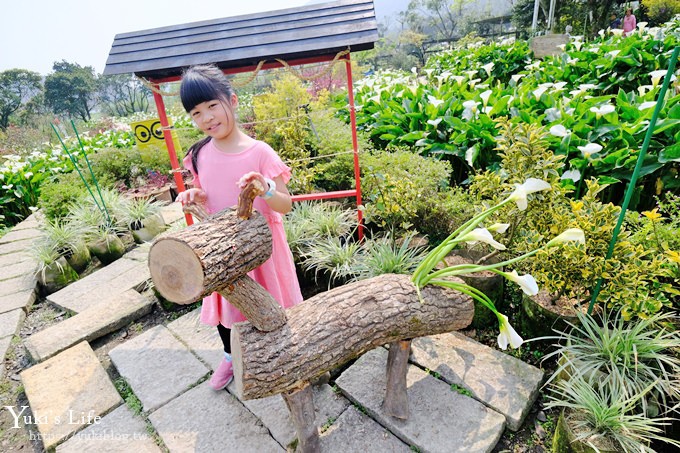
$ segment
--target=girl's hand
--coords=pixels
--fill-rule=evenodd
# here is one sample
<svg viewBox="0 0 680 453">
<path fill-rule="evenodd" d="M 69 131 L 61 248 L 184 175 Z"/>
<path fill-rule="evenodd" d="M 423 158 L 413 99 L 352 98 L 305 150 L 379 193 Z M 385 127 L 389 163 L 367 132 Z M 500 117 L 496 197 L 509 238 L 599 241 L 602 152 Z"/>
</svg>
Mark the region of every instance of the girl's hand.
<svg viewBox="0 0 680 453">
<path fill-rule="evenodd" d="M 177 195 L 176 201 L 180 201 L 184 205 L 191 203 L 204 204 L 207 200 L 207 194 L 200 188 L 192 188 L 182 192 Z"/>
<path fill-rule="evenodd" d="M 256 172 L 250 172 L 243 175 L 237 183 L 239 188 L 242 189 L 248 184 L 254 180 L 258 180 L 264 189 L 267 190 L 268 185 L 264 178 L 260 173 Z"/>
</svg>

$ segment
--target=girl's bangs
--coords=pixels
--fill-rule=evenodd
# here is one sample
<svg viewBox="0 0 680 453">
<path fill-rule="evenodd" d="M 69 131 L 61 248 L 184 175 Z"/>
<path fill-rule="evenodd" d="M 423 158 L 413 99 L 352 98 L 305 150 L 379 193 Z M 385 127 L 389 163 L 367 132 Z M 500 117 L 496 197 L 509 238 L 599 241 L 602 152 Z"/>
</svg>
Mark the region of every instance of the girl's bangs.
<svg viewBox="0 0 680 453">
<path fill-rule="evenodd" d="M 206 78 L 196 74 L 187 74 L 183 79 L 180 86 L 180 97 L 185 111 L 189 112 L 199 104 L 212 100 L 224 98 L 224 94 L 220 93 L 213 82 Z"/>
</svg>

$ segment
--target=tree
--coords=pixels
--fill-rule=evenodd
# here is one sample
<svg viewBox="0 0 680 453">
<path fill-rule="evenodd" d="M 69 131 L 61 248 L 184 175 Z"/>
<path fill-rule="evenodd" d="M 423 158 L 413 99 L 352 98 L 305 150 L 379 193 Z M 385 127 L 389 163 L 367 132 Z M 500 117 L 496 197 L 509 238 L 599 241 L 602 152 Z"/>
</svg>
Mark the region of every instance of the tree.
<svg viewBox="0 0 680 453">
<path fill-rule="evenodd" d="M 557 0 L 554 15 L 555 19 L 553 30 L 563 32 L 567 24 L 572 27 L 572 34 L 579 34 L 594 35 L 601 29 L 605 29 L 609 26 L 610 16 L 618 4 L 616 0 Z M 512 22 L 518 30 L 530 30 L 532 25 L 535 0 L 519 0 L 514 4 Z M 539 26 L 544 27 L 547 21 L 550 5 L 550 0 L 539 0 Z"/>
<path fill-rule="evenodd" d="M 9 125 L 10 116 L 14 113 L 24 104 L 41 91 L 41 76 L 36 72 L 23 69 L 10 69 L 0 73 L 0 129 L 5 130 Z"/>
<path fill-rule="evenodd" d="M 680 0 L 643 0 L 642 3 L 647 10 L 651 25 L 657 26 L 671 20 L 676 14 L 680 14 Z"/>
<path fill-rule="evenodd" d="M 136 112 L 144 112 L 148 111 L 149 105 L 149 98 L 151 95 L 151 90 L 147 87 L 138 79 L 128 74 L 121 74 L 119 75 L 104 76 L 100 78 L 100 93 L 101 99 L 105 104 L 105 108 L 109 114 L 124 117 Z"/>
<path fill-rule="evenodd" d="M 45 80 L 45 101 L 54 113 L 65 113 L 72 117 L 78 117 L 86 121 L 90 120 L 92 110 L 97 102 L 97 95 L 98 81 L 94 69 L 90 66 L 82 67 L 76 63 L 69 63 L 64 60 L 60 62 L 55 62 L 53 66 L 53 73 L 47 76 Z"/>
<path fill-rule="evenodd" d="M 433 39 L 454 40 L 457 36 L 458 21 L 462 14 L 462 7 L 466 0 L 411 0 L 406 11 L 402 14 L 402 18 L 408 25 L 411 30 L 417 33 L 430 35 Z"/>
</svg>

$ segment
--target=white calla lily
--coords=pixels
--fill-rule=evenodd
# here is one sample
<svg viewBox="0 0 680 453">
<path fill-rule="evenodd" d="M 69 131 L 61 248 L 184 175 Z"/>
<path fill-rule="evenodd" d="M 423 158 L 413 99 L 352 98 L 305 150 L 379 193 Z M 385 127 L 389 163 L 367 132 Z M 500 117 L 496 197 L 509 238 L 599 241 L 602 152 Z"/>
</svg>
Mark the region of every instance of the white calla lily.
<svg viewBox="0 0 680 453">
<path fill-rule="evenodd" d="M 591 106 L 590 111 L 596 113 L 596 117 L 599 119 L 601 116 L 606 115 L 615 111 L 615 107 L 611 104 L 604 104 L 604 105 L 597 107 L 592 107 Z"/>
<path fill-rule="evenodd" d="M 493 69 L 495 65 L 493 62 L 491 62 L 481 67 L 487 72 L 487 74 L 490 76 Z"/>
<path fill-rule="evenodd" d="M 523 343 L 523 339 L 521 338 L 510 324 L 506 315 L 498 313 L 499 325 L 500 333 L 498 337 L 498 344 L 501 349 L 506 350 L 509 344 L 512 348 L 519 348 Z"/>
<path fill-rule="evenodd" d="M 623 29 L 617 28 L 615 29 L 611 29 L 611 33 L 615 36 L 622 36 L 623 34 Z"/>
<path fill-rule="evenodd" d="M 487 90 L 482 93 L 480 93 L 480 97 L 482 100 L 484 106 L 486 107 L 488 104 L 489 99 L 492 93 L 492 90 Z"/>
<path fill-rule="evenodd" d="M 551 187 L 550 184 L 542 180 L 535 178 L 529 178 L 522 184 L 515 184 L 516 188 L 509 198 L 511 201 L 515 201 L 520 210 L 526 210 L 528 204 L 527 199 L 527 195 L 536 192 L 549 189 Z"/>
<path fill-rule="evenodd" d="M 478 242 L 482 242 L 486 243 L 499 250 L 504 250 L 507 248 L 503 245 L 494 240 L 490 232 L 485 228 L 477 228 L 459 238 L 461 242 L 465 242 L 469 245 L 473 245 Z"/>
<path fill-rule="evenodd" d="M 568 242 L 575 242 L 585 244 L 585 237 L 584 233 L 581 229 L 575 228 L 571 228 L 566 230 L 562 233 L 549 241 L 546 247 L 550 247 Z"/>
<path fill-rule="evenodd" d="M 519 285 L 524 293 L 528 295 L 534 295 L 538 294 L 539 289 L 536 281 L 532 275 L 527 274 L 520 276 L 514 270 L 508 273 L 503 273 L 502 275 L 509 280 Z"/>
<path fill-rule="evenodd" d="M 433 105 L 435 107 L 437 107 L 445 102 L 444 100 L 437 99 L 436 97 L 429 95 L 427 95 L 429 103 Z"/>
<path fill-rule="evenodd" d="M 583 146 L 578 146 L 577 148 L 581 151 L 584 158 L 586 159 L 590 159 L 590 158 L 593 154 L 597 153 L 603 149 L 604 148 L 600 145 L 595 143 L 588 143 L 587 145 Z"/>
<path fill-rule="evenodd" d="M 532 92 L 532 93 L 536 99 L 536 100 L 540 100 L 541 96 L 547 91 L 547 87 L 545 86 L 539 86 L 537 89 Z"/>
<path fill-rule="evenodd" d="M 520 79 L 526 75 L 524 74 L 513 74 L 511 77 L 511 78 L 515 83 L 519 82 Z"/>
<path fill-rule="evenodd" d="M 571 132 L 564 127 L 563 125 L 559 124 L 551 127 L 549 131 L 551 135 L 558 137 L 564 137 L 569 136 Z"/>
<path fill-rule="evenodd" d="M 506 223 L 496 223 L 487 228 L 490 232 L 493 232 L 501 234 L 505 233 L 510 226 L 510 224 Z"/>
<path fill-rule="evenodd" d="M 567 179 L 569 179 L 575 182 L 579 181 L 581 178 L 581 174 L 579 170 L 577 169 L 573 169 L 575 170 L 569 170 L 564 172 L 561 177 L 562 180 Z"/>
<path fill-rule="evenodd" d="M 455 75 L 453 76 L 450 77 L 450 78 L 457 82 L 458 85 L 462 85 L 462 83 L 467 79 L 463 76 Z"/>
<path fill-rule="evenodd" d="M 665 70 L 657 70 L 649 73 L 650 76 L 652 81 L 652 87 L 656 87 L 659 83 L 662 78 L 666 75 L 667 71 Z"/>
<path fill-rule="evenodd" d="M 655 107 L 657 103 L 652 101 L 647 101 L 649 102 L 645 102 L 639 105 L 638 109 L 642 111 L 643 110 L 644 110 Z"/>
</svg>

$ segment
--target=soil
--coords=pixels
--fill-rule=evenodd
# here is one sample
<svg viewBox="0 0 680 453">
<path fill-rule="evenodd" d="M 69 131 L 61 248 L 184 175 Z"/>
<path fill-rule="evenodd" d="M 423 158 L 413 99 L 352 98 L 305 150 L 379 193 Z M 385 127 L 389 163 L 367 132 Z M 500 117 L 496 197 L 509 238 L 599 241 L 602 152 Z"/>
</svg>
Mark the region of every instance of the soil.
<svg viewBox="0 0 680 453">
<path fill-rule="evenodd" d="M 563 296 L 554 301 L 548 293 L 541 291 L 532 299 L 542 307 L 562 317 L 575 317 L 578 310 L 586 314 L 588 305 L 581 300 L 570 298 Z"/>
</svg>

